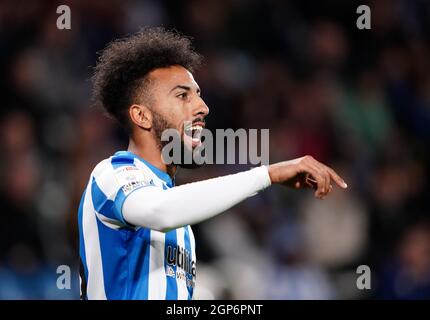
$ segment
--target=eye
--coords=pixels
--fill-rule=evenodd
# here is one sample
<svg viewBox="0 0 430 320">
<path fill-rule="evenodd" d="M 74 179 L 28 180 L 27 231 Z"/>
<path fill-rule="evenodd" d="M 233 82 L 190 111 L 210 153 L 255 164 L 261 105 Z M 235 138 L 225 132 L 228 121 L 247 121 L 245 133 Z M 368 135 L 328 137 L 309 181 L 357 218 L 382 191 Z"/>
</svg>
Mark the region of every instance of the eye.
<svg viewBox="0 0 430 320">
<path fill-rule="evenodd" d="M 182 99 L 186 99 L 188 95 L 188 93 L 186 92 L 184 92 L 176 96 L 179 98 Z"/>
</svg>

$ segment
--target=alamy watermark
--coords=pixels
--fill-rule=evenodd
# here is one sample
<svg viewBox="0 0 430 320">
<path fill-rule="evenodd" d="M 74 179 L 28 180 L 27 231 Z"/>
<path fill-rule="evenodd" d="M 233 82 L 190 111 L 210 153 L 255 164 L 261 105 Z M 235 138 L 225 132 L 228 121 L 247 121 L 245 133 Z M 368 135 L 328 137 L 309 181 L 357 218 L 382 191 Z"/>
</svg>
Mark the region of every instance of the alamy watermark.
<svg viewBox="0 0 430 320">
<path fill-rule="evenodd" d="M 369 6 L 365 5 L 361 5 L 357 7 L 356 13 L 361 15 L 357 18 L 356 25 L 359 30 L 369 29 L 367 30 L 371 29 L 371 10 Z"/>
<path fill-rule="evenodd" d="M 192 122 L 184 122 L 184 130 L 182 134 L 177 129 L 168 129 L 163 131 L 161 140 L 164 144 L 162 151 L 162 157 L 165 164 L 173 164 L 188 165 L 195 164 L 199 165 L 208 164 L 238 164 L 269 165 L 269 129 L 240 129 L 236 130 L 230 129 L 217 129 L 213 132 L 200 126 L 192 126 Z"/>
<path fill-rule="evenodd" d="M 59 290 L 70 290 L 71 288 L 71 268 L 67 265 L 60 265 L 59 267 L 58 265 L 56 272 L 58 276 L 57 278 L 56 285 Z"/>
<path fill-rule="evenodd" d="M 67 5 L 59 5 L 56 10 L 56 14 L 60 14 L 57 19 L 56 24 L 57 28 L 60 30 L 70 30 L 71 28 L 71 10 L 69 6 Z"/>
<path fill-rule="evenodd" d="M 357 267 L 356 273 L 361 275 L 357 277 L 356 283 L 357 289 L 362 290 L 370 290 L 371 288 L 371 270 L 369 266 L 367 265 L 361 265 Z"/>
</svg>

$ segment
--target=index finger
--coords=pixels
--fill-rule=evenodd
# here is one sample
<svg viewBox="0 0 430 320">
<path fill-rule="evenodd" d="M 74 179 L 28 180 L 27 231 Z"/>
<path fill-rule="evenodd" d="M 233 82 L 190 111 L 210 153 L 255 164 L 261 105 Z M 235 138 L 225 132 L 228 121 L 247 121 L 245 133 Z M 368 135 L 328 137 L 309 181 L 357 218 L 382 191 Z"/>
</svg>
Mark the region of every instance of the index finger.
<svg viewBox="0 0 430 320">
<path fill-rule="evenodd" d="M 339 187 L 346 189 L 348 186 L 344 180 L 332 169 L 329 167 L 327 167 L 328 171 L 329 171 L 330 175 Z"/>
</svg>

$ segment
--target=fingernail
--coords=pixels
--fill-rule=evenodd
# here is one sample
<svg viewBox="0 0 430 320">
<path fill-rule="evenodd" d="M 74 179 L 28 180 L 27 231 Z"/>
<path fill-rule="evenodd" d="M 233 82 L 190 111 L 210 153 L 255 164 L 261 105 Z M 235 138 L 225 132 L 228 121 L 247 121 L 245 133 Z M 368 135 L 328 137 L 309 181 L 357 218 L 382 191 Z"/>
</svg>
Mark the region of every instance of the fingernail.
<svg viewBox="0 0 430 320">
<path fill-rule="evenodd" d="M 343 183 L 343 187 L 346 188 L 349 186 L 344 182 Z"/>
</svg>

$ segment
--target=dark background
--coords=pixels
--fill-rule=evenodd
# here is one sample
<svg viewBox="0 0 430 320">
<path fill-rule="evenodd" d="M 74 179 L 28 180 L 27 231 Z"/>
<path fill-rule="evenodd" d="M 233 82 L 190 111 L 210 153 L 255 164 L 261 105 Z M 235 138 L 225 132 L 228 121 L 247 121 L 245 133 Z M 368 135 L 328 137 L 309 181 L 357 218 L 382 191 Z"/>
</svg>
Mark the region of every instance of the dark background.
<svg viewBox="0 0 430 320">
<path fill-rule="evenodd" d="M 0 139 L 0 299 L 78 299 L 77 206 L 94 165 L 116 151 L 127 149 L 127 139 L 113 121 L 91 105 L 91 75 L 99 50 L 112 40 L 135 32 L 144 26 L 166 26 L 193 37 L 196 49 L 205 56 L 205 65 L 194 75 L 212 112 L 207 120 L 209 128 L 270 128 L 270 163 L 309 154 L 335 168 L 350 185 L 346 192 L 337 190 L 325 201 L 316 200 L 311 193 L 274 187 L 219 216 L 193 228 L 196 234 L 198 263 L 196 298 L 219 299 L 430 299 L 429 170 L 430 118 L 430 1 L 419 0 L 333 1 L 230 0 L 160 1 L 34 1 L 0 0 L 0 84 L 1 100 Z M 178 184 L 240 171 L 250 166 L 215 165 L 192 171 L 180 170 L 177 179 Z M 72 290 L 58 290 L 56 269 L 60 264 L 72 267 Z M 71 7 L 72 30 L 58 30 L 56 7 L 65 3 Z M 356 268 L 363 264 L 368 265 L 372 273 L 371 290 L 358 290 Z M 371 30 L 358 30 L 356 9 L 362 3 L 371 7 Z"/>
</svg>

